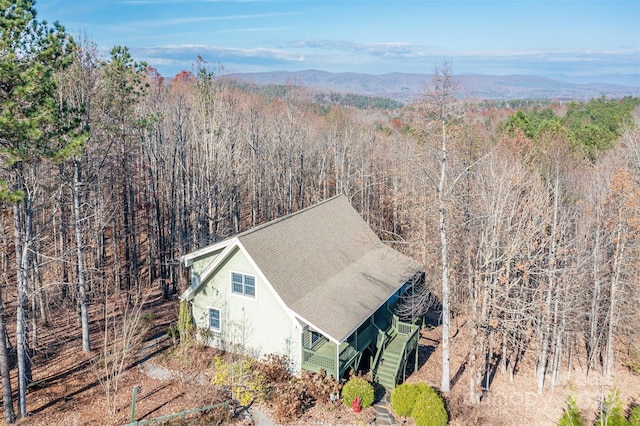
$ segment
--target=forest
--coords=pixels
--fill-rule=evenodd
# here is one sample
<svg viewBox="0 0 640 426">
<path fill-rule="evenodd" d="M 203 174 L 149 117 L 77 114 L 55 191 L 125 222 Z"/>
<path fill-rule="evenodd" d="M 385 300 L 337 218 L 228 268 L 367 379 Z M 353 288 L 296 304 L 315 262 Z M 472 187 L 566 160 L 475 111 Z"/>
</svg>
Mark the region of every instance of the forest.
<svg viewBox="0 0 640 426">
<path fill-rule="evenodd" d="M 107 59 L 87 37 L 71 37 L 62 26 L 36 21 L 32 1 L 2 2 L 0 88 L 0 260 L 1 264 L 0 357 L 5 422 L 14 423 L 13 392 L 17 390 L 18 417 L 26 416 L 31 372 L 30 350 L 38 346 L 39 331 L 64 307 L 75 309 L 82 335 L 76 350 L 89 353 L 101 344 L 90 335 L 89 306 L 105 305 L 112 294 L 136 294 L 144 289 L 159 288 L 166 299 L 187 288 L 187 271 L 178 263 L 181 255 L 343 192 L 383 241 L 424 264 L 426 286 L 412 293 L 420 300 L 417 316 L 438 304 L 444 326 L 455 328 L 463 319 L 472 332 L 466 367 L 468 399 L 477 405 L 489 387 L 488 373 L 495 368 L 515 379 L 526 358 L 533 364 L 538 393 L 552 392 L 560 375 L 580 364 L 593 374 L 611 377 L 621 365 L 640 374 L 640 130 L 640 98 L 594 99 L 587 102 L 516 102 L 512 106 L 455 97 L 455 84 L 449 64 L 438 65 L 421 98 L 409 104 L 345 95 L 311 96 L 302 86 L 260 90 L 225 79 L 224 70 L 197 57 L 192 68 L 169 79 L 132 57 L 126 46 L 115 46 Z M 18 382 L 11 384 L 9 354 L 15 354 Z M 448 390 L 449 371 L 443 371 L 443 391 Z"/>
</svg>

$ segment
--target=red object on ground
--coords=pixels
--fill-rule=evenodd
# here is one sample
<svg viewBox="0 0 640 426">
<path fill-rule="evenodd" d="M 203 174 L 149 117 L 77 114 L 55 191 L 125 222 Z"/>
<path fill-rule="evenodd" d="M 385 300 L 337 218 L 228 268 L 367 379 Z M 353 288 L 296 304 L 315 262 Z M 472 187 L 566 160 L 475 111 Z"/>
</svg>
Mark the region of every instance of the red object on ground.
<svg viewBox="0 0 640 426">
<path fill-rule="evenodd" d="M 358 396 L 356 396 L 352 401 L 352 407 L 353 411 L 357 413 L 361 412 L 361 405 L 360 400 Z"/>
</svg>

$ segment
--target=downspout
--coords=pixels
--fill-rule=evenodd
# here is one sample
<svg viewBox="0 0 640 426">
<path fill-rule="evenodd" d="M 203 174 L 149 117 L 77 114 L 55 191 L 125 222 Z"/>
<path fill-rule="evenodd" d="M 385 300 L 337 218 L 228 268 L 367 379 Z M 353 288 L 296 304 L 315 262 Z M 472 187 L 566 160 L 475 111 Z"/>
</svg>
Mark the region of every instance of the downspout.
<svg viewBox="0 0 640 426">
<path fill-rule="evenodd" d="M 340 368 L 340 361 L 339 357 L 340 353 L 340 344 L 336 344 L 336 381 L 340 382 L 341 375 Z"/>
</svg>

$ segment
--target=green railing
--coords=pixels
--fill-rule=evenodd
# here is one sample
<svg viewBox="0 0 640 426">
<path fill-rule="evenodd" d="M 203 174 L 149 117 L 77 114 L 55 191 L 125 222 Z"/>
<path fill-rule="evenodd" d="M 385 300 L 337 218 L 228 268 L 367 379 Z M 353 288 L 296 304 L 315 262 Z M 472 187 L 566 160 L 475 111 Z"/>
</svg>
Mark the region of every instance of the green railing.
<svg viewBox="0 0 640 426">
<path fill-rule="evenodd" d="M 376 345 L 377 348 L 375 356 L 371 366 L 371 368 L 374 372 L 377 368 L 377 366 L 380 357 L 386 348 L 387 344 L 391 339 L 393 335 L 394 328 L 393 327 L 387 330 L 376 329 L 378 330 Z"/>
<path fill-rule="evenodd" d="M 339 357 L 340 364 L 340 369 L 339 373 L 341 377 L 344 372 L 352 364 L 361 353 L 361 351 L 359 351 L 354 347 L 350 345 L 345 345 L 345 347 L 341 349 Z"/>
<path fill-rule="evenodd" d="M 376 342 L 378 330 L 374 323 L 365 323 L 348 338 L 340 347 L 339 351 L 335 344 L 322 337 L 312 345 L 311 340 L 311 333 L 308 331 L 304 332 L 302 338 L 303 347 L 302 352 L 302 368 L 312 371 L 318 371 L 323 368 L 327 373 L 337 377 L 353 364 L 367 347 Z M 339 352 L 338 357 L 339 363 L 339 371 L 336 372 L 336 353 Z"/>
<path fill-rule="evenodd" d="M 418 341 L 420 336 L 419 332 L 420 328 L 419 326 L 410 324 L 413 329 L 406 342 L 404 343 L 402 351 L 403 355 L 401 359 L 403 364 L 401 364 L 403 372 L 403 381 L 406 380 L 406 364 L 408 361 L 408 357 L 411 351 L 415 349 L 417 350 Z M 416 351 L 416 370 L 418 363 L 417 356 L 418 356 Z"/>
<path fill-rule="evenodd" d="M 302 368 L 315 372 L 319 372 L 321 368 L 328 374 L 335 378 L 339 377 L 336 370 L 336 361 L 335 354 L 333 357 L 327 353 L 322 353 L 309 349 L 303 348 L 302 353 Z M 335 345 L 327 343 L 334 347 L 334 354 L 335 352 Z"/>
<path fill-rule="evenodd" d="M 416 330 L 420 327 L 417 325 L 401 321 L 398 316 L 394 314 L 393 316 L 392 323 L 393 328 L 397 331 L 398 334 L 410 335 Z"/>
<path fill-rule="evenodd" d="M 388 331 L 379 330 L 377 345 L 379 346 L 372 365 L 372 370 L 377 373 L 378 363 L 386 348 L 392 337 L 391 332 L 395 331 L 398 335 L 407 336 L 407 337 L 403 344 L 398 361 L 393 367 L 395 374 L 395 381 L 397 382 L 398 376 L 401 368 L 406 366 L 407 359 L 411 351 L 416 348 L 420 336 L 419 332 L 420 328 L 419 325 L 404 322 L 399 319 L 397 315 L 393 314 L 392 317 L 392 326 Z"/>
</svg>

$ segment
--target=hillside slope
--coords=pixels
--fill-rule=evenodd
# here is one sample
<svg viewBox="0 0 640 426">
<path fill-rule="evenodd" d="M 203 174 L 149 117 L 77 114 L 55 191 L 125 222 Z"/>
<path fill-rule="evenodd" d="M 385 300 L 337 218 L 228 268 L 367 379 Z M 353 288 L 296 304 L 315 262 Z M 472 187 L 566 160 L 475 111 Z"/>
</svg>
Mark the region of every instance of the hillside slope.
<svg viewBox="0 0 640 426">
<path fill-rule="evenodd" d="M 407 102 L 415 99 L 424 91 L 425 85 L 431 80 L 431 76 L 427 74 L 393 73 L 377 75 L 357 73 L 333 73 L 316 70 L 307 70 L 295 72 L 276 71 L 261 73 L 246 73 L 230 74 L 225 77 L 259 85 L 287 85 L 302 86 L 313 89 L 321 89 L 344 93 L 353 93 L 363 95 L 385 97 Z M 603 83 L 575 84 L 547 78 L 522 75 L 460 75 L 456 77 L 459 83 L 459 97 L 500 100 L 508 99 L 588 99 L 604 95 L 608 97 L 640 96 L 640 87 L 624 86 Z"/>
</svg>

